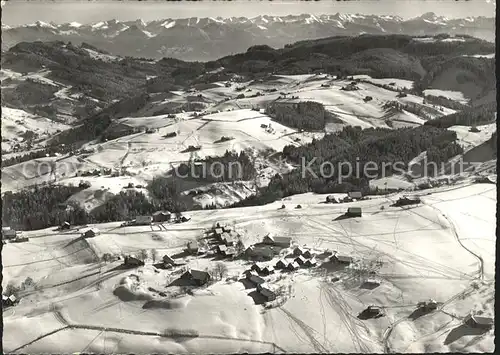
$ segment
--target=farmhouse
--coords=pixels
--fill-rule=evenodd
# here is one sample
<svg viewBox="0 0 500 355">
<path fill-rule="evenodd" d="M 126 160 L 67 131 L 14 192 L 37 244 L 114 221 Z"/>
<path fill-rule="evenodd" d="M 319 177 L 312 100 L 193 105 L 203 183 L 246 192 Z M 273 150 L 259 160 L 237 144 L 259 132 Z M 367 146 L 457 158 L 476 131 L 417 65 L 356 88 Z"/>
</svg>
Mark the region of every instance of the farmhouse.
<svg viewBox="0 0 500 355">
<path fill-rule="evenodd" d="M 251 266 L 250 270 L 256 271 L 256 272 L 260 273 L 265 266 L 262 265 L 257 263 L 255 263 Z"/>
<path fill-rule="evenodd" d="M 307 250 L 301 255 L 305 258 L 309 259 L 313 257 L 315 255 L 310 251 L 312 250 Z"/>
<path fill-rule="evenodd" d="M 300 267 L 298 263 L 294 261 L 292 262 L 290 262 L 287 266 L 287 270 L 293 271 L 298 269 Z"/>
<path fill-rule="evenodd" d="M 92 238 L 100 234 L 100 231 L 96 228 L 91 228 L 87 230 L 81 235 L 85 238 Z"/>
<path fill-rule="evenodd" d="M 288 248 L 290 245 L 291 241 L 291 237 L 275 236 L 269 234 L 264 237 L 262 242 L 265 244 L 279 246 L 284 248 Z"/>
<path fill-rule="evenodd" d="M 131 266 L 144 266 L 144 262 L 133 256 L 125 256 L 124 259 L 124 265 Z"/>
<path fill-rule="evenodd" d="M 352 199 L 361 199 L 362 197 L 362 193 L 359 191 L 350 191 L 352 192 L 348 192 L 348 197 Z"/>
<path fill-rule="evenodd" d="M 295 256 L 299 256 L 304 254 L 305 250 L 301 247 L 296 247 L 293 251 L 293 255 Z"/>
<path fill-rule="evenodd" d="M 494 319 L 491 317 L 484 317 L 475 315 L 471 313 L 472 314 L 470 314 L 464 318 L 464 324 L 474 328 L 486 329 L 490 329 L 494 324 Z"/>
<path fill-rule="evenodd" d="M 209 276 L 208 272 L 197 270 L 188 270 L 179 278 L 186 280 L 190 280 L 197 284 L 199 286 L 206 284 L 210 279 L 210 274 Z"/>
<path fill-rule="evenodd" d="M 153 217 L 151 216 L 137 216 L 135 220 L 135 224 L 138 225 L 148 225 L 152 223 L 153 219 Z"/>
<path fill-rule="evenodd" d="M 285 269 L 287 265 L 287 262 L 283 259 L 281 259 L 277 261 L 274 267 L 276 268 L 274 269 Z"/>
<path fill-rule="evenodd" d="M 2 295 L 2 305 L 3 307 L 7 307 L 15 305 L 17 302 L 17 300 L 15 296 L 13 295 L 8 296 Z"/>
<path fill-rule="evenodd" d="M 273 273 L 274 273 L 274 267 L 272 265 L 269 265 L 265 266 L 265 267 L 261 269 L 261 273 L 264 275 L 269 275 Z"/>
<path fill-rule="evenodd" d="M 304 264 L 304 266 L 309 267 L 313 267 L 317 265 L 317 263 L 315 259 L 307 259 Z"/>
<path fill-rule="evenodd" d="M 303 266 L 306 261 L 306 259 L 301 255 L 299 256 L 298 257 L 294 259 L 294 263 L 295 261 L 298 265 Z"/>
<path fill-rule="evenodd" d="M 3 239 L 10 239 L 15 238 L 17 233 L 16 230 L 12 229 L 9 227 L 2 227 L 2 235 Z"/>
<path fill-rule="evenodd" d="M 360 207 L 349 207 L 347 212 L 346 215 L 350 217 L 361 217 L 362 215 L 362 211 Z"/>
<path fill-rule="evenodd" d="M 169 221 L 171 218 L 171 213 L 167 211 L 158 211 L 154 213 L 153 214 L 153 221 L 156 222 L 162 222 Z"/>
</svg>

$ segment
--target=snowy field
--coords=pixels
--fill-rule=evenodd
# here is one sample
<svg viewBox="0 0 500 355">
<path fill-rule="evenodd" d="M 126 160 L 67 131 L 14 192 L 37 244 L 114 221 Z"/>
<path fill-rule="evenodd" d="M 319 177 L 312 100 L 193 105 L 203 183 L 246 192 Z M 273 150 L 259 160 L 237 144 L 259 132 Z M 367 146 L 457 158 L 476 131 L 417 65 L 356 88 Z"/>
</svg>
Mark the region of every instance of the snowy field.
<svg viewBox="0 0 500 355">
<path fill-rule="evenodd" d="M 51 136 L 58 130 L 64 130 L 69 128 L 69 126 L 51 120 L 47 118 L 33 115 L 23 110 L 10 108 L 2 106 L 2 125 L 1 129 L 2 141 L 2 149 L 6 151 L 11 151 L 14 146 L 23 142 L 24 140 L 22 137 L 26 132 L 31 131 L 39 136 L 34 140 L 42 140 Z"/>
<path fill-rule="evenodd" d="M 458 91 L 443 90 L 435 89 L 427 89 L 423 91 L 425 95 L 440 96 L 456 101 L 463 104 L 467 104 L 469 100 L 465 98 L 463 93 Z"/>
<path fill-rule="evenodd" d="M 234 209 L 190 212 L 192 220 L 184 223 L 119 228 L 119 222 L 96 225 L 102 233 L 94 238 L 81 239 L 77 230 L 57 232 L 50 229 L 23 233 L 31 239 L 25 243 L 4 245 L 3 262 L 4 288 L 7 283 L 19 284 L 29 275 L 37 286 L 36 290 L 26 290 L 17 307 L 4 311 L 4 347 L 6 352 L 31 353 L 56 352 L 212 353 L 257 352 L 421 352 L 431 349 L 436 352 L 462 351 L 469 352 L 494 351 L 493 332 L 478 334 L 461 325 L 462 320 L 472 309 L 492 316 L 494 301 L 495 223 L 496 187 L 491 184 L 474 184 L 421 192 L 423 204 L 401 208 L 389 206 L 398 198 L 397 194 L 357 202 L 334 205 L 324 204 L 326 195 L 304 194 L 264 206 Z M 229 271 L 228 278 L 188 294 L 167 285 L 179 276 L 174 270 L 155 270 L 150 261 L 138 269 L 121 270 L 118 262 L 100 263 L 97 259 L 105 253 L 127 254 L 155 248 L 161 255 L 179 253 L 187 241 L 199 237 L 216 222 L 230 223 L 248 244 L 257 242 L 267 233 L 290 236 L 297 245 L 304 245 L 318 252 L 329 249 L 353 256 L 357 262 L 352 267 L 331 269 L 320 266 L 266 277 L 269 283 L 291 286 L 291 293 L 282 307 L 266 309 L 254 302 L 253 289 L 236 280 L 249 265 L 243 260 L 226 261 Z M 435 311 L 412 321 L 411 315 L 418 301 L 432 298 L 443 304 Z M 356 267 L 376 271 L 382 283 L 374 289 L 364 288 L 363 277 L 356 276 Z M 369 305 L 379 305 L 387 316 L 377 319 L 360 320 L 356 316 Z M 209 258 L 187 256 L 182 259 L 193 268 L 203 269 L 215 263 Z M 363 218 L 339 219 L 349 206 L 362 206 Z M 340 280 L 334 283 L 330 280 L 335 276 Z M 293 208 L 299 202 L 303 209 Z"/>
</svg>

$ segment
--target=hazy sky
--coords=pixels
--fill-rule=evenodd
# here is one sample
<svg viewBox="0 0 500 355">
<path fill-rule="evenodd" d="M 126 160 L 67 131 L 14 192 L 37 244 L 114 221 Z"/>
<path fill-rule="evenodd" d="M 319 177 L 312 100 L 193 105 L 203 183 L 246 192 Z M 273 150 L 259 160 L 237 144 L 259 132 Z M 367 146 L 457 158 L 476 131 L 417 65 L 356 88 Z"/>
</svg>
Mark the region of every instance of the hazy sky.
<svg viewBox="0 0 500 355">
<path fill-rule="evenodd" d="M 128 20 L 142 19 L 146 21 L 168 18 L 205 17 L 226 17 L 237 16 L 254 17 L 260 15 L 283 15 L 309 13 L 317 15 L 321 14 L 350 13 L 389 15 L 398 15 L 404 18 L 408 18 L 418 16 L 426 12 L 434 12 L 438 15 L 443 15 L 451 18 L 473 16 L 495 17 L 495 0 L 472 0 L 468 1 L 438 0 L 378 0 L 340 1 L 326 0 L 310 2 L 283 0 L 268 1 L 248 0 L 235 0 L 228 2 L 207 0 L 200 2 L 167 2 L 160 0 L 137 1 L 87 0 L 61 0 L 51 1 L 31 0 L 11 0 L 6 2 L 2 1 L 2 22 L 9 25 L 16 25 L 32 23 L 38 20 L 48 22 L 60 23 L 76 21 L 82 23 L 91 23 L 99 21 L 114 19 L 123 21 Z"/>
</svg>

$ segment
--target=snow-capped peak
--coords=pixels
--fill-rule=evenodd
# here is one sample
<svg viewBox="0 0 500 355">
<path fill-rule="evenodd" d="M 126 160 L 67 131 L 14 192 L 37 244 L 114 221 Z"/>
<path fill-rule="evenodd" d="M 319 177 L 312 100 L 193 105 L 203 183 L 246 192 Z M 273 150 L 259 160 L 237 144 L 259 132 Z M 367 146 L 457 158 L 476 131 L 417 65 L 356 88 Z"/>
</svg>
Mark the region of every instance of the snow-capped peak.
<svg viewBox="0 0 500 355">
<path fill-rule="evenodd" d="M 57 27 L 49 23 L 48 23 L 41 21 L 37 21 L 33 24 L 30 24 L 25 27 L 32 27 L 47 28 L 56 29 Z"/>
<path fill-rule="evenodd" d="M 176 22 L 177 21 L 170 21 L 168 20 L 164 22 L 160 25 L 163 27 L 167 28 L 171 28 L 175 26 Z"/>
<path fill-rule="evenodd" d="M 83 25 L 77 22 L 71 22 L 70 24 L 69 22 L 69 27 L 78 28 L 82 26 Z"/>
</svg>

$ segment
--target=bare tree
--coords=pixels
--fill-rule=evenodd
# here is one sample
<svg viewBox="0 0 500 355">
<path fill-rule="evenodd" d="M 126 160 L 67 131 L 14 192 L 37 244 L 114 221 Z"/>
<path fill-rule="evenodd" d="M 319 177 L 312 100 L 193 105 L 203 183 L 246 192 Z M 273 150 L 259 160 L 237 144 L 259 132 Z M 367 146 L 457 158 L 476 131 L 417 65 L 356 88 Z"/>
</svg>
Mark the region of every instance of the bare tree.
<svg viewBox="0 0 500 355">
<path fill-rule="evenodd" d="M 112 255 L 109 253 L 104 253 L 101 258 L 103 262 L 105 262 L 106 263 L 111 261 L 112 259 Z"/>
<path fill-rule="evenodd" d="M 152 261 L 155 262 L 156 262 L 157 259 L 158 261 L 159 255 L 159 254 L 157 250 L 156 249 L 152 249 L 151 252 Z"/>
<path fill-rule="evenodd" d="M 227 276 L 228 272 L 228 269 L 226 265 L 225 264 L 221 262 L 217 262 L 210 272 L 209 270 L 209 272 L 214 279 L 219 280 L 220 280 L 226 276 Z"/>
<path fill-rule="evenodd" d="M 148 253 L 146 249 L 142 249 L 142 251 L 141 249 L 138 256 L 140 260 L 144 262 L 148 257 Z"/>
</svg>

